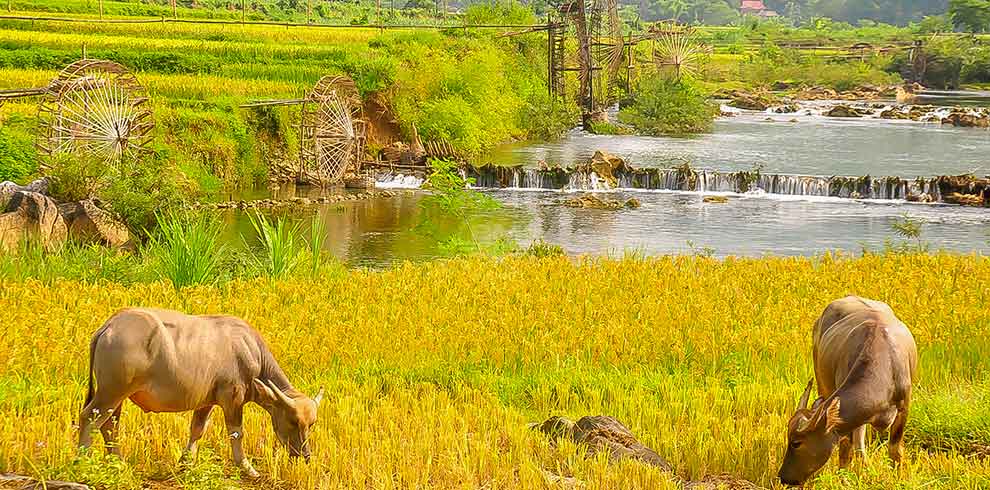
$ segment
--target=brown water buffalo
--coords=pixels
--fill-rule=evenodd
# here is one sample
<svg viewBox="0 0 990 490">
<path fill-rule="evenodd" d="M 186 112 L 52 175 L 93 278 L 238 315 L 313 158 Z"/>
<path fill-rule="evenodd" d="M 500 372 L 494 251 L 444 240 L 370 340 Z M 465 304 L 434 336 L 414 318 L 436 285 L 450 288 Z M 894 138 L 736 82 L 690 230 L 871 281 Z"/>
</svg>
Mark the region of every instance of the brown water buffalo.
<svg viewBox="0 0 990 490">
<path fill-rule="evenodd" d="M 254 401 L 270 413 L 275 434 L 291 455 L 309 457 L 308 433 L 315 421 L 323 390 L 314 400 L 293 388 L 259 333 L 241 319 L 225 316 L 192 316 L 174 311 L 138 308 L 120 311 L 113 316 L 95 333 L 90 346 L 89 385 L 85 406 L 80 416 L 79 445 L 88 448 L 92 443 L 91 428 L 99 426 L 109 453 L 120 453 L 114 441 L 122 402 L 128 398 L 146 412 L 172 412 L 193 411 L 189 440 L 183 455 L 184 461 L 193 458 L 214 406 L 221 406 L 232 447 L 233 459 L 248 476 L 257 477 L 257 473 L 242 452 L 242 413 L 246 403 Z"/>
<path fill-rule="evenodd" d="M 808 384 L 788 425 L 788 447 L 778 475 L 782 483 L 795 486 L 802 484 L 816 474 L 829 460 L 835 444 L 839 443 L 840 467 L 849 465 L 853 444 L 860 453 L 865 453 L 865 425 L 870 424 L 877 430 L 891 430 L 888 444 L 889 456 L 897 464 L 902 458 L 904 431 L 908 416 L 912 387 L 917 365 L 917 350 L 912 334 L 885 303 L 852 296 L 831 302 L 816 323 L 813 335 L 815 375 L 819 396 L 811 409 L 807 408 L 812 382 Z"/>
</svg>

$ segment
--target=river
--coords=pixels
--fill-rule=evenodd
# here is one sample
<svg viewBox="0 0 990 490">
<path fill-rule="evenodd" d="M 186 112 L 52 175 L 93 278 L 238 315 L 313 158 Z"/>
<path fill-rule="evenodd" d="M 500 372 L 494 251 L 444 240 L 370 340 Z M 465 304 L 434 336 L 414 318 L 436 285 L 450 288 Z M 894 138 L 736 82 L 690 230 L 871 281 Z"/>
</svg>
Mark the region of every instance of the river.
<svg viewBox="0 0 990 490">
<path fill-rule="evenodd" d="M 891 225 L 907 216 L 922 222 L 923 239 L 934 249 L 982 253 L 990 249 L 990 210 L 938 204 L 907 203 L 902 199 L 852 199 L 812 195 L 786 195 L 761 192 L 719 194 L 732 196 L 727 204 L 704 203 L 701 192 L 617 189 L 607 192 L 609 199 L 637 198 L 641 208 L 619 211 L 568 208 L 559 205 L 571 192 L 527 189 L 489 189 L 483 191 L 505 204 L 505 209 L 483 220 L 477 235 L 487 239 L 506 235 L 524 246 L 538 238 L 560 245 L 570 254 L 619 255 L 632 251 L 645 254 L 711 253 L 717 256 L 813 255 L 836 250 L 858 253 L 864 248 L 881 249 L 888 240 L 899 241 Z M 569 165 L 586 160 L 598 149 L 620 156 L 635 167 L 660 167 L 687 160 L 696 168 L 728 172 L 762 167 L 763 172 L 805 176 L 895 176 L 909 178 L 968 173 L 990 175 L 990 131 L 902 121 L 827 118 L 814 113 L 780 114 L 746 112 L 717 121 L 713 133 L 689 138 L 598 136 L 576 131 L 555 142 L 512 144 L 493 152 L 488 160 L 496 164 L 536 166 L 540 162 Z M 401 191 L 397 198 L 331 205 L 305 215 L 307 220 L 317 216 L 328 225 L 326 248 L 350 265 L 380 267 L 404 260 L 429 259 L 437 253 L 430 243 L 411 231 L 417 220 L 419 192 Z M 227 211 L 228 235 L 232 241 L 252 234 L 243 213 Z M 985 94 L 926 94 L 954 103 L 985 103 Z M 281 190 L 282 196 L 293 193 L 292 188 Z"/>
</svg>

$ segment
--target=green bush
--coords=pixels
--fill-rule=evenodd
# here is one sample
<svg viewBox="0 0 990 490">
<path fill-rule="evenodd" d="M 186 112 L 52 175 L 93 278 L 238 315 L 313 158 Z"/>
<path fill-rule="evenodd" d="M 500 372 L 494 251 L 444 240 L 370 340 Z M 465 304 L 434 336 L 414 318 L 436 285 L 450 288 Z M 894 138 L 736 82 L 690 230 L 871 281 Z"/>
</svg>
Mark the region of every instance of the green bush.
<svg viewBox="0 0 990 490">
<path fill-rule="evenodd" d="M 50 193 L 57 201 L 76 201 L 93 198 L 99 199 L 108 210 L 119 218 L 139 237 L 156 226 L 156 215 L 168 209 L 178 207 L 184 199 L 197 194 L 196 185 L 186 179 L 178 169 L 164 156 L 153 153 L 134 161 L 125 160 L 111 166 L 96 157 L 65 155 L 55 160 L 47 174 L 52 180 Z"/>
<path fill-rule="evenodd" d="M 712 131 L 714 118 L 718 115 L 718 106 L 709 101 L 706 94 L 697 88 L 693 83 L 686 79 L 676 80 L 655 76 L 645 76 L 641 80 L 629 106 L 622 109 L 619 113 L 619 121 L 632 126 L 641 133 L 649 135 L 680 135 Z"/>
</svg>

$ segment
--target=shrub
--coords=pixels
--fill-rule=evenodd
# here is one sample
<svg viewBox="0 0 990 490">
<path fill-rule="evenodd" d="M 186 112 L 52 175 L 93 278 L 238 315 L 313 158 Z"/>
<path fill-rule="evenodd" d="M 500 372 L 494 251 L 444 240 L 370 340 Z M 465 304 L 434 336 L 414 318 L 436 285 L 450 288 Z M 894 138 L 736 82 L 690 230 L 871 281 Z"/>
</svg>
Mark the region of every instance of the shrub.
<svg viewBox="0 0 990 490">
<path fill-rule="evenodd" d="M 159 227 L 156 233 L 150 235 L 150 240 L 145 251 L 155 264 L 155 270 L 161 278 L 169 280 L 177 290 L 191 285 L 212 283 L 217 281 L 221 267 L 221 258 L 226 246 L 220 241 L 221 224 L 204 213 L 193 215 L 183 215 L 170 211 L 157 217 Z"/>
<path fill-rule="evenodd" d="M 619 114 L 619 120 L 634 127 L 639 132 L 650 135 L 678 135 L 707 132 L 712 130 L 714 120 L 718 113 L 718 107 L 707 99 L 706 95 L 687 79 L 673 80 L 655 76 L 648 76 L 641 79 L 631 105 L 622 109 Z"/>
<path fill-rule="evenodd" d="M 165 156 L 153 153 L 136 160 L 125 160 L 111 166 L 98 157 L 82 155 L 65 155 L 56 159 L 47 174 L 52 180 L 50 192 L 57 201 L 76 201 L 92 198 L 98 199 L 136 234 L 140 235 L 155 227 L 157 214 L 181 204 L 185 198 L 196 194 L 197 187 L 185 178 Z"/>
</svg>

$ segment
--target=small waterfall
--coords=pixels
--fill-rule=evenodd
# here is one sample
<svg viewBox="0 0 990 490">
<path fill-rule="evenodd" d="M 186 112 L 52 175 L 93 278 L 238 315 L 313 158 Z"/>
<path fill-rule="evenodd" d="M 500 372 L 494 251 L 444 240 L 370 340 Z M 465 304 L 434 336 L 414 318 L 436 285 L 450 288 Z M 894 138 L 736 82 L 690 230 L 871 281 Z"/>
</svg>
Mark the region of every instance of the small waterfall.
<svg viewBox="0 0 990 490">
<path fill-rule="evenodd" d="M 848 198 L 857 199 L 902 200 L 927 194 L 934 202 L 941 199 L 937 178 L 906 179 L 898 177 L 881 177 L 819 176 L 746 172 L 729 172 L 703 169 L 673 168 L 647 168 L 639 169 L 623 168 L 614 172 L 614 180 L 604 178 L 593 171 L 561 168 L 547 169 L 516 167 L 484 166 L 476 168 L 471 166 L 464 170 L 466 177 L 475 179 L 475 187 L 484 188 L 602 191 L 615 189 L 706 192 L 713 193 L 732 193 L 763 192 L 774 195 Z"/>
<path fill-rule="evenodd" d="M 383 173 L 376 176 L 376 187 L 387 189 L 391 188 L 404 189 L 416 189 L 421 187 L 425 180 L 422 176 L 412 175 L 408 175 L 400 173 L 395 174 L 389 173 Z"/>
</svg>

